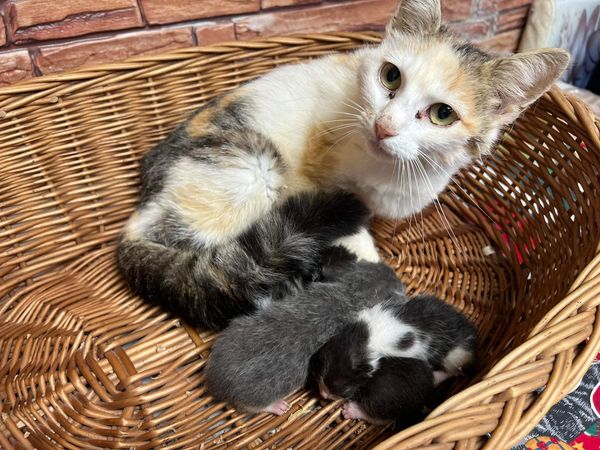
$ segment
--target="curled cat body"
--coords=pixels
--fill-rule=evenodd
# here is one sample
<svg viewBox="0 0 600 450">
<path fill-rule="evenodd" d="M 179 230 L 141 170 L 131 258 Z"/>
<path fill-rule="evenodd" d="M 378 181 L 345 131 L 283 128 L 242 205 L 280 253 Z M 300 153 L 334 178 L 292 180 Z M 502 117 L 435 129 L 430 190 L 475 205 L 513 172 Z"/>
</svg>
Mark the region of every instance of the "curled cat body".
<svg viewBox="0 0 600 450">
<path fill-rule="evenodd" d="M 432 296 L 419 296 L 407 302 L 399 302 L 397 298 L 392 298 L 360 311 L 353 320 L 342 328 L 323 345 L 311 358 L 309 366 L 309 384 L 318 389 L 323 398 L 348 398 L 343 411 L 344 417 L 364 419 L 373 423 L 395 422 L 396 426 L 403 427 L 415 423 L 422 418 L 426 402 L 432 399 L 433 388 L 446 379 L 461 374 L 474 363 L 477 344 L 477 331 L 467 318 L 451 306 Z"/>
<path fill-rule="evenodd" d="M 561 50 L 549 49 L 507 56 L 492 56 L 453 36 L 441 23 L 440 0 L 402 0 L 380 44 L 364 47 L 352 53 L 332 55 L 299 64 L 280 67 L 204 105 L 144 157 L 142 165 L 141 201 L 123 231 L 118 254 L 119 267 L 134 291 L 200 327 L 222 328 L 233 316 L 252 311 L 273 297 L 266 286 L 273 285 L 281 292 L 294 288 L 314 264 L 322 247 L 337 241 L 366 261 L 379 260 L 372 238 L 360 219 L 336 209 L 339 216 L 316 231 L 295 229 L 296 236 L 308 237 L 308 251 L 302 242 L 277 242 L 262 248 L 258 255 L 242 242 L 263 239 L 273 229 L 281 231 L 281 209 L 291 197 L 308 193 L 343 191 L 352 193 L 376 215 L 398 219 L 417 212 L 436 199 L 455 173 L 479 156 L 489 153 L 501 130 L 547 90 L 568 65 L 568 54 Z M 240 283 L 238 273 L 250 269 L 261 281 Z M 303 260 L 288 264 L 294 254 L 302 255 Z M 265 252 L 277 252 L 277 258 L 270 258 Z"/>
<path fill-rule="evenodd" d="M 360 311 L 392 298 L 401 303 L 406 300 L 403 286 L 391 268 L 384 264 L 359 261 L 342 247 L 333 247 L 325 252 L 321 280 L 311 284 L 286 301 L 270 305 L 251 314 L 235 318 L 216 340 L 204 371 L 209 392 L 219 400 L 226 401 L 242 410 L 253 412 L 264 411 L 281 414 L 286 410 L 285 397 L 304 385 L 308 376 L 310 358 L 316 351 Z"/>
<path fill-rule="evenodd" d="M 360 310 L 355 317 L 328 340 L 311 358 L 311 377 L 319 387 L 322 396 L 326 398 L 330 396 L 346 398 L 351 398 L 362 384 L 370 379 L 372 374 L 378 368 L 380 359 L 388 357 L 414 358 L 426 361 L 433 370 L 436 384 L 447 378 L 461 374 L 467 368 L 473 364 L 478 343 L 477 330 L 467 317 L 448 304 L 433 296 L 421 295 L 406 302 L 394 297 L 366 308 Z"/>
</svg>

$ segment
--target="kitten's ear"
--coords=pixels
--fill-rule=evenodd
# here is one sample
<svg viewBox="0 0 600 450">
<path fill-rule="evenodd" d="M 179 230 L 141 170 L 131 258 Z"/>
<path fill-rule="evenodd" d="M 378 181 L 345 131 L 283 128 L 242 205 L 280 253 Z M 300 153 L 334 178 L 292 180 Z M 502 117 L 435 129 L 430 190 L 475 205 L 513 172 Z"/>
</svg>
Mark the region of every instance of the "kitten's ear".
<svg viewBox="0 0 600 450">
<path fill-rule="evenodd" d="M 441 25 L 441 11 L 440 0 L 400 0 L 400 3 L 394 15 L 386 27 L 386 35 L 393 31 L 414 34 L 433 34 L 438 31 Z"/>
<path fill-rule="evenodd" d="M 487 64 L 490 85 L 496 90 L 499 102 L 498 112 L 502 122 L 509 123 L 516 119 L 524 109 L 544 94 L 556 82 L 568 65 L 569 61 L 569 54 L 561 49 L 541 49 L 497 58 Z"/>
</svg>

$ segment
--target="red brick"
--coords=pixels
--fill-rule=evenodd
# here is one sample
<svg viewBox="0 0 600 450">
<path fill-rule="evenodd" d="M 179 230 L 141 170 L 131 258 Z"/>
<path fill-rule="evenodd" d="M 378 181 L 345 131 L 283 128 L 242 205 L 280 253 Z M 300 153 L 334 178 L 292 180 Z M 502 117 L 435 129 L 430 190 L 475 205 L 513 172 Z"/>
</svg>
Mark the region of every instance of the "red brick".
<svg viewBox="0 0 600 450">
<path fill-rule="evenodd" d="M 214 22 L 200 25 L 194 27 L 194 32 L 199 46 L 200 45 L 206 45 L 223 42 L 235 40 L 235 32 L 233 23 L 226 23 L 218 24 Z"/>
<path fill-rule="evenodd" d="M 200 1 L 196 0 L 139 0 L 144 14 L 148 22 L 152 24 L 160 24 L 171 23 L 209 17 L 216 17 L 225 15 L 246 13 L 259 11 L 260 7 L 260 0 L 204 0 Z"/>
<path fill-rule="evenodd" d="M 143 26 L 136 0 L 105 0 L 92 2 L 84 0 L 12 0 L 7 5 L 5 10 L 9 28 L 14 42 L 19 43 L 34 40 L 44 40 L 78 36 L 101 31 L 115 30 Z"/>
<path fill-rule="evenodd" d="M 523 6 L 531 4 L 533 0 L 482 0 L 479 8 L 481 11 L 488 12 L 500 11 Z"/>
<path fill-rule="evenodd" d="M 448 25 L 451 31 L 452 31 L 458 35 L 467 38 L 474 39 L 478 39 L 487 36 L 491 28 L 491 19 L 482 19 L 473 21 L 452 23 Z"/>
<path fill-rule="evenodd" d="M 518 46 L 522 30 L 514 30 L 498 34 L 492 37 L 478 42 L 478 45 L 487 51 L 504 53 L 505 52 L 515 52 Z"/>
<path fill-rule="evenodd" d="M 441 4 L 442 6 L 442 10 L 443 20 L 448 21 L 461 20 L 470 17 L 471 13 L 471 8 L 472 0 L 442 0 Z"/>
<path fill-rule="evenodd" d="M 349 3 L 327 5 L 311 8 L 262 14 L 255 16 L 250 16 L 239 19 L 234 19 L 237 39 L 249 39 L 257 36 L 282 35 L 298 32 L 311 32 L 345 30 L 382 30 L 397 6 L 398 0 L 360 0 Z"/>
<path fill-rule="evenodd" d="M 4 86 L 33 76 L 33 66 L 29 54 L 27 50 L 19 50 L 0 54 L 0 86 Z"/>
<path fill-rule="evenodd" d="M 133 56 L 164 52 L 170 49 L 193 46 L 191 31 L 191 27 L 152 31 L 141 31 L 133 33 L 123 34 L 111 38 L 90 40 L 82 42 L 43 47 L 39 48 L 39 53 L 35 58 L 35 63 L 43 73 L 59 72 L 69 69 L 120 60 Z"/>
<path fill-rule="evenodd" d="M 321 3 L 321 0 L 262 0 L 261 5 L 262 9 L 267 9 L 277 7 L 281 7 L 295 5 L 301 5 Z"/>
<path fill-rule="evenodd" d="M 497 27 L 496 31 L 499 32 L 523 28 L 526 22 L 529 10 L 529 6 L 519 8 L 500 13 L 497 20 Z"/>
<path fill-rule="evenodd" d="M 6 34 L 5 25 L 2 16 L 0 16 L 0 46 L 4 46 L 6 43 Z"/>
</svg>

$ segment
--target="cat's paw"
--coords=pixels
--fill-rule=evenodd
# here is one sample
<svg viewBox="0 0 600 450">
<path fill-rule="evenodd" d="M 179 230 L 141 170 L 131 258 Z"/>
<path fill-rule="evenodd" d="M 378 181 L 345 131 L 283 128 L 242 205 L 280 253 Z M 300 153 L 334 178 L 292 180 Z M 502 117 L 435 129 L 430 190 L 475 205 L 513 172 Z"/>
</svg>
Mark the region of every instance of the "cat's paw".
<svg viewBox="0 0 600 450">
<path fill-rule="evenodd" d="M 354 401 L 348 401 L 343 405 L 342 410 L 342 414 L 345 419 L 351 419 L 370 420 L 367 416 L 359 405 L 359 404 Z"/>
<path fill-rule="evenodd" d="M 284 400 L 277 400 L 262 410 L 266 412 L 274 414 L 279 416 L 285 414 L 291 407 L 291 405 Z"/>
</svg>

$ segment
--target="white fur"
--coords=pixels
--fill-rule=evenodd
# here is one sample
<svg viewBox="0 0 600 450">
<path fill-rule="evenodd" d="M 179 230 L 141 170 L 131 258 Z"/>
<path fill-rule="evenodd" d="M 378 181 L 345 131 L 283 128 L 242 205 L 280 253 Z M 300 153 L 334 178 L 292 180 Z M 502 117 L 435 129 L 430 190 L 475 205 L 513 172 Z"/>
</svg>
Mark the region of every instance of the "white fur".
<svg viewBox="0 0 600 450">
<path fill-rule="evenodd" d="M 272 296 L 268 295 L 270 296 L 263 296 L 256 299 L 255 302 L 256 308 L 260 310 L 265 309 L 271 305 L 273 301 Z"/>
<path fill-rule="evenodd" d="M 448 354 L 444 359 L 443 364 L 444 367 L 451 377 L 452 376 L 459 374 L 465 366 L 472 362 L 474 356 L 472 352 L 465 349 L 461 347 L 454 347 Z"/>
<path fill-rule="evenodd" d="M 416 120 L 415 114 L 438 102 L 451 104 L 461 115 L 467 108 L 447 85 L 449 80 L 439 74 L 457 69 L 458 59 L 449 45 L 435 46 L 424 52 L 416 48 L 419 38 L 407 37 L 403 39 L 388 38 L 378 47 L 365 48 L 343 59 L 333 56 L 298 65 L 282 67 L 251 83 L 244 88 L 243 94 L 249 94 L 253 102 L 252 122 L 256 128 L 273 139 L 292 171 L 299 170 L 311 131 L 322 126 L 331 127 L 330 140 L 334 143 L 328 152 L 337 152 L 339 164 L 331 176 L 339 180 L 342 188 L 347 188 L 361 195 L 375 214 L 399 219 L 417 212 L 433 201 L 446 186 L 454 173 L 470 161 L 465 146 L 470 136 L 460 122 L 446 128 L 434 125 L 425 117 Z M 379 80 L 379 70 L 385 61 L 396 63 L 402 72 L 403 84 L 392 101 Z M 399 134 L 382 142 L 385 152 L 378 150 L 374 132 L 374 122 L 381 115 L 389 116 Z"/>
<path fill-rule="evenodd" d="M 277 198 L 277 193 L 283 184 L 283 177 L 275 170 L 276 162 L 266 154 L 254 155 L 241 151 L 235 156 L 231 158 L 226 167 L 222 165 L 215 166 L 188 158 L 182 158 L 170 171 L 159 200 L 166 209 L 174 211 L 196 230 L 194 238 L 198 245 L 217 245 L 244 231 L 260 217 L 267 213 Z M 178 197 L 181 192 L 203 206 L 200 213 L 197 209 L 190 208 Z M 227 232 L 222 231 L 226 225 Z"/>
<path fill-rule="evenodd" d="M 150 202 L 145 205 L 130 217 L 124 229 L 124 232 L 129 239 L 139 239 L 144 237 L 144 236 L 155 223 L 162 217 L 163 209 L 160 205 L 154 202 Z"/>
<path fill-rule="evenodd" d="M 418 338 L 417 330 L 395 317 L 393 313 L 382 308 L 381 303 L 371 308 L 365 309 L 359 313 L 358 318 L 367 324 L 369 331 L 369 336 L 368 349 L 370 362 L 376 367 L 378 359 L 386 356 L 397 357 L 412 357 L 426 360 L 427 356 L 427 345 Z M 409 349 L 398 349 L 398 342 L 402 337 L 411 332 L 415 334 L 415 343 Z"/>
<path fill-rule="evenodd" d="M 366 228 L 361 228 L 361 230 L 356 234 L 338 239 L 335 243 L 336 245 L 340 245 L 356 255 L 360 259 L 370 262 L 379 262 L 380 258 L 378 253 L 372 236 Z"/>
</svg>

